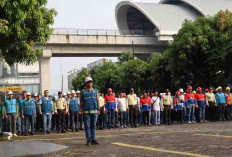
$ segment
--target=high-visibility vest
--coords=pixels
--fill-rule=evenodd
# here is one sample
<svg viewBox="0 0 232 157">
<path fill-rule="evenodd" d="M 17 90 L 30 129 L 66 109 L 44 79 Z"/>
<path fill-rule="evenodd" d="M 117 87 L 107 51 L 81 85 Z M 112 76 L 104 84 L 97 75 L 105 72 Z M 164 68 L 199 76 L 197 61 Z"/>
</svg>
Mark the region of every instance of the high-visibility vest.
<svg viewBox="0 0 232 157">
<path fill-rule="evenodd" d="M 225 93 L 226 99 L 226 104 L 231 105 L 232 103 L 232 94 L 231 93 L 227 94 L 229 93 Z"/>
</svg>

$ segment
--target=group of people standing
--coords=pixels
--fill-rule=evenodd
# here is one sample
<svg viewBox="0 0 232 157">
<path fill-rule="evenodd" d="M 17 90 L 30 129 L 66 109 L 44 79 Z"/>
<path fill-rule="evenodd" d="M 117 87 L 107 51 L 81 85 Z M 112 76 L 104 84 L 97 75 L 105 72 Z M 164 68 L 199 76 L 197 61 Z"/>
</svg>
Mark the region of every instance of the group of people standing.
<svg viewBox="0 0 232 157">
<path fill-rule="evenodd" d="M 13 92 L 11 91 L 8 92 L 8 98 L 0 104 L 0 127 L 1 131 L 8 132 L 12 132 L 15 137 L 20 134 L 27 136 L 30 130 L 31 135 L 33 135 L 37 132 L 41 132 L 44 134 L 50 134 L 51 130 L 55 130 L 59 133 L 61 132 L 65 133 L 68 130 L 73 131 L 77 131 L 82 130 L 82 120 L 80 123 L 81 118 L 79 118 L 79 110 L 80 112 L 79 106 L 80 102 L 79 101 L 80 91 L 75 92 L 74 90 L 66 95 L 63 96 L 62 92 L 58 92 L 58 97 L 53 97 L 50 95 L 48 90 L 44 90 L 44 96 L 36 93 L 32 96 L 30 92 L 23 91 L 21 96 L 16 100 L 13 96 Z"/>
<path fill-rule="evenodd" d="M 221 86 L 214 91 L 213 88 L 206 89 L 204 93 L 202 88 L 198 87 L 196 93 L 191 86 L 187 87 L 186 92 L 182 89 L 177 90 L 173 97 L 168 89 L 163 93 L 159 94 L 157 90 L 153 93 L 145 92 L 139 98 L 135 93 L 135 91 L 132 87 L 129 94 L 121 92 L 116 96 L 112 89 L 108 88 L 106 96 L 105 94 L 93 88 L 93 81 L 91 77 L 87 77 L 85 80 L 85 87 L 80 91 L 72 91 L 65 94 L 58 92 L 58 97 L 52 97 L 47 89 L 44 92 L 44 96 L 36 93 L 32 96 L 30 92 L 23 92 L 17 101 L 13 96 L 13 92 L 8 92 L 8 97 L 5 101 L 1 103 L 0 110 L 0 127 L 2 131 L 11 132 L 15 136 L 19 134 L 27 136 L 30 132 L 32 136 L 37 132 L 42 132 L 43 134 L 47 134 L 51 133 L 51 130 L 60 133 L 64 133 L 67 131 L 77 131 L 82 130 L 82 123 L 84 120 L 84 127 L 87 141 L 87 145 L 96 144 L 100 144 L 96 139 L 96 129 L 102 130 L 115 128 L 119 127 L 123 128 L 132 127 L 138 127 L 142 125 L 147 126 L 154 124 L 155 125 L 165 124 L 170 125 L 176 121 L 177 124 L 190 123 L 213 121 L 232 120 L 232 97 L 229 86 L 223 93 Z"/>
</svg>

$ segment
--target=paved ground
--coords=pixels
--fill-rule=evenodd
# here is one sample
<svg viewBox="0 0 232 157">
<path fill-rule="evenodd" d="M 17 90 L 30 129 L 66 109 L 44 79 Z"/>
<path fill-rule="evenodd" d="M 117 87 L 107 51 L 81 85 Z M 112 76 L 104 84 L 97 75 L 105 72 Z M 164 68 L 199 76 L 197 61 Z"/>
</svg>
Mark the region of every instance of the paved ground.
<svg viewBox="0 0 232 157">
<path fill-rule="evenodd" d="M 97 138 L 101 143 L 101 145 L 87 146 L 85 144 L 86 142 L 84 132 L 73 133 L 71 132 L 64 134 L 39 135 L 14 138 L 14 141 L 22 141 L 26 140 L 39 141 L 44 141 L 64 145 L 69 146 L 69 151 L 60 156 L 68 157 L 75 156 L 105 156 L 109 157 L 122 156 L 159 156 L 163 157 L 184 156 L 197 156 L 201 157 L 214 156 L 221 157 L 232 156 L 232 122 L 213 122 L 215 123 L 194 124 L 190 124 L 166 126 L 155 126 L 135 128 L 119 129 L 97 131 Z"/>
</svg>

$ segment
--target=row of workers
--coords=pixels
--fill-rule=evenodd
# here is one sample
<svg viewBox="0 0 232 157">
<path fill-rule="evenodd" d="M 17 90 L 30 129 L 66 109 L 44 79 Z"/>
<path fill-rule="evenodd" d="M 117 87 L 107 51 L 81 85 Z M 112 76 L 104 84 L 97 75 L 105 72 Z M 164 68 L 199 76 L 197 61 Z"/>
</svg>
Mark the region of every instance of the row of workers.
<svg viewBox="0 0 232 157">
<path fill-rule="evenodd" d="M 66 115 L 70 115 L 71 119 L 71 129 L 78 131 L 79 125 L 79 115 L 83 116 L 85 127 L 87 142 L 88 145 L 100 143 L 95 140 L 95 134 L 97 119 L 99 128 L 104 128 L 106 123 L 108 128 L 114 128 L 118 118 L 117 116 L 115 121 L 115 113 L 120 113 L 120 121 L 121 127 L 127 127 L 128 123 L 128 118 L 132 127 L 137 127 L 140 121 L 138 117 L 139 113 L 143 114 L 144 125 L 150 125 L 150 120 L 152 116 L 154 124 L 159 125 L 160 123 L 160 114 L 164 113 L 164 122 L 167 124 L 171 124 L 171 114 L 173 110 L 176 111 L 177 121 L 179 124 L 183 122 L 186 115 L 187 115 L 188 123 L 196 123 L 195 114 L 195 108 L 199 108 L 199 116 L 200 122 L 205 122 L 205 108 L 208 106 L 212 120 L 214 119 L 216 104 L 219 109 L 219 120 L 225 120 L 225 107 L 229 109 L 229 114 L 231 117 L 231 97 L 230 90 L 227 86 L 226 92 L 224 94 L 221 87 L 218 88 L 218 91 L 215 95 L 211 87 L 207 93 L 203 93 L 201 88 L 199 87 L 196 95 L 192 91 L 192 87 L 188 85 L 187 93 L 184 93 L 183 89 L 178 90 L 173 98 L 168 90 L 160 97 L 158 96 L 158 92 L 156 92 L 151 96 L 146 93 L 139 98 L 135 95 L 133 87 L 130 92 L 126 97 L 125 93 L 121 93 L 117 99 L 111 88 L 108 89 L 108 93 L 104 98 L 104 95 L 99 93 L 98 90 L 92 88 L 93 80 L 89 76 L 85 80 L 85 88 L 79 92 L 72 91 L 67 99 L 63 97 L 62 92 L 57 93 L 59 97 L 53 100 L 49 97 L 49 93 L 46 89 L 44 92 L 44 98 L 39 95 L 35 94 L 33 99 L 30 93 L 23 93 L 24 98 L 19 99 L 19 103 L 13 97 L 13 92 L 8 92 L 9 99 L 5 100 L 3 110 L 3 118 L 7 119 L 9 131 L 13 133 L 16 137 L 16 120 L 21 118 L 22 131 L 25 136 L 31 128 L 31 134 L 34 134 L 34 125 L 36 119 L 36 126 L 41 127 L 44 134 L 50 133 L 52 117 L 54 120 L 54 125 L 59 132 L 65 132 L 66 128 Z M 90 126 L 90 123 L 95 125 Z"/>
</svg>

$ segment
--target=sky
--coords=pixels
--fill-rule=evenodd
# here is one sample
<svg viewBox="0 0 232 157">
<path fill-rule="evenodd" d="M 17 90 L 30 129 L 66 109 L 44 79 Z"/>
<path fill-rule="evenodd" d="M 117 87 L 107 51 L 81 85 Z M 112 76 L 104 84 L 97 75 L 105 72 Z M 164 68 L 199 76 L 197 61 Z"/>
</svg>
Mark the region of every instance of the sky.
<svg viewBox="0 0 232 157">
<path fill-rule="evenodd" d="M 47 8 L 53 8 L 59 13 L 55 18 L 55 22 L 52 28 L 65 28 L 86 29 L 113 29 L 117 30 L 117 27 L 115 17 L 115 9 L 117 4 L 123 0 L 48 0 Z M 51 60 L 51 64 L 50 68 L 51 74 L 51 94 L 61 90 L 62 78 L 62 74 L 64 77 L 63 83 L 64 85 L 64 92 L 68 91 L 67 82 L 67 72 L 76 69 L 80 69 L 90 63 L 102 58 L 97 57 L 91 57 L 87 58 L 77 57 L 65 57 L 67 58 L 59 57 L 52 57 Z M 133 0 L 135 2 L 156 3 L 160 0 Z M 117 61 L 117 58 L 107 58 L 113 61 Z"/>
</svg>

